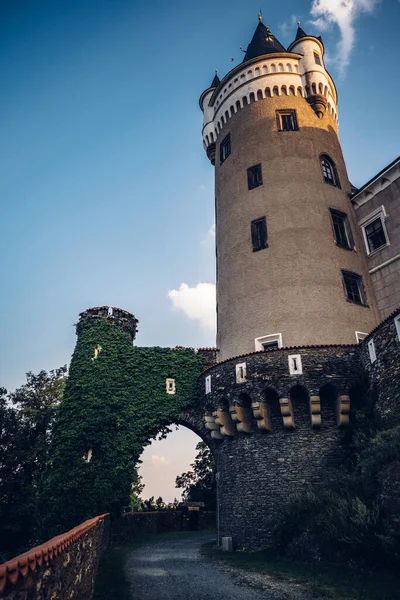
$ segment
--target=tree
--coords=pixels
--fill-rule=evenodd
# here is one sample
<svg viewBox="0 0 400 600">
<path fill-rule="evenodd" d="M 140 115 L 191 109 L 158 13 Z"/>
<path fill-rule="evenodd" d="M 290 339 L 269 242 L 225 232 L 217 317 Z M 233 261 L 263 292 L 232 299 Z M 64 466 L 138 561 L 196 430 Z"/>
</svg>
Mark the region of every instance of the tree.
<svg viewBox="0 0 400 600">
<path fill-rule="evenodd" d="M 215 467 L 215 463 L 209 447 L 203 442 L 199 442 L 196 446 L 197 454 L 193 463 L 191 464 L 192 470 L 182 474 L 176 478 L 176 488 L 183 488 L 183 499 L 186 501 L 204 502 L 207 509 L 214 510 L 216 506 L 216 490 Z"/>
<path fill-rule="evenodd" d="M 36 520 L 39 483 L 49 457 L 49 448 L 57 409 L 63 394 L 67 368 L 63 367 L 49 373 L 42 371 L 37 375 L 27 373 L 27 383 L 8 395 L 4 388 L 0 389 L 0 555 L 4 560 L 25 549 L 27 545 L 35 542 L 34 531 Z"/>
</svg>

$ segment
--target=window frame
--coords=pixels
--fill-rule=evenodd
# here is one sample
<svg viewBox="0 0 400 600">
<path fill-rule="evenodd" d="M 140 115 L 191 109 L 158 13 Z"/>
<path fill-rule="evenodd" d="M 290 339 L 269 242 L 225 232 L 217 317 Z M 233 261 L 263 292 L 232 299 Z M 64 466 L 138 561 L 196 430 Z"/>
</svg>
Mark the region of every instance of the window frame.
<svg viewBox="0 0 400 600">
<path fill-rule="evenodd" d="M 228 133 L 221 142 L 220 145 L 220 164 L 222 165 L 227 159 L 231 154 L 231 140 L 230 133 Z M 228 148 L 230 152 L 225 152 L 226 148 Z"/>
<path fill-rule="evenodd" d="M 299 131 L 296 109 L 287 109 L 285 110 L 277 110 L 276 113 L 278 131 L 283 132 L 288 132 Z M 282 116 L 292 116 L 294 128 L 286 129 L 283 126 Z"/>
<path fill-rule="evenodd" d="M 282 347 L 283 341 L 282 337 L 282 333 L 276 333 L 274 334 L 269 334 L 255 338 L 255 350 L 258 351 L 267 351 L 264 347 L 264 343 L 267 342 L 278 342 L 278 349 Z"/>
<path fill-rule="evenodd" d="M 336 165 L 333 159 L 326 153 L 322 153 L 319 158 L 322 175 L 324 183 L 328 184 L 341 190 L 341 184 Z M 330 178 L 325 176 L 323 162 L 325 160 L 328 164 L 332 174 L 332 182 Z"/>
<path fill-rule="evenodd" d="M 323 66 L 322 64 L 322 60 L 320 54 L 315 51 L 313 52 L 314 58 L 314 62 L 319 66 Z"/>
<path fill-rule="evenodd" d="M 365 340 L 368 335 L 368 333 L 357 331 L 355 331 L 355 335 L 357 343 L 358 344 Z"/>
<path fill-rule="evenodd" d="M 333 232 L 334 240 L 337 246 L 343 249 L 351 251 L 355 250 L 354 238 L 352 233 L 350 221 L 347 213 L 331 207 L 329 209 L 331 220 L 331 224 Z M 337 237 L 335 227 L 334 217 L 338 218 L 342 218 L 344 231 L 347 242 L 344 246 Z"/>
<path fill-rule="evenodd" d="M 371 364 L 373 364 L 377 359 L 376 351 L 374 341 L 372 337 L 368 342 L 367 345 L 369 356 Z"/>
<path fill-rule="evenodd" d="M 358 223 L 362 230 L 364 242 L 366 250 L 368 256 L 374 253 L 378 252 L 384 248 L 388 247 L 390 244 L 389 237 L 387 231 L 385 222 L 388 217 L 384 206 L 382 205 L 365 217 Z M 369 239 L 366 230 L 366 228 L 378 219 L 380 219 L 383 232 L 385 237 L 386 243 L 372 250 L 370 248 L 369 243 Z"/>
<path fill-rule="evenodd" d="M 263 185 L 262 174 L 262 168 L 261 163 L 259 163 L 247 169 L 247 175 L 248 189 L 250 190 L 255 189 Z M 254 184 L 256 177 L 253 175 L 255 175 L 256 173 L 257 175 L 258 182 Z M 252 180 L 250 179 L 253 178 Z"/>
<path fill-rule="evenodd" d="M 368 307 L 367 298 L 364 284 L 362 276 L 357 273 L 349 271 L 343 268 L 341 271 L 342 278 L 342 282 L 345 295 L 347 301 L 353 304 L 360 306 Z M 356 301 L 349 297 L 348 291 L 346 283 L 346 276 L 351 276 L 354 280 L 358 282 L 358 290 L 360 298 L 360 302 Z"/>
<path fill-rule="evenodd" d="M 251 221 L 251 234 L 252 248 L 253 252 L 261 251 L 262 250 L 268 248 L 268 234 L 266 218 L 265 216 L 255 219 L 255 220 Z M 258 224 L 262 224 L 263 228 L 264 239 L 261 238 L 259 234 L 259 230 L 257 226 Z"/>
<path fill-rule="evenodd" d="M 235 365 L 235 380 L 236 384 L 239 384 L 246 383 L 247 379 L 246 363 L 239 363 Z"/>
</svg>

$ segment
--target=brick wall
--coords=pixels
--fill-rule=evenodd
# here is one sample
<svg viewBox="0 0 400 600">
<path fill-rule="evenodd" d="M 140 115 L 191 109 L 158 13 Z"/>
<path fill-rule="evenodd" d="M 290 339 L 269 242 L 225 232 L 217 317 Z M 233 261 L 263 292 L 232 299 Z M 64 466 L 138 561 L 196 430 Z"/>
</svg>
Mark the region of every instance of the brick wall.
<svg viewBox="0 0 400 600">
<path fill-rule="evenodd" d="M 88 600 L 92 598 L 99 559 L 103 549 L 107 545 L 109 524 L 107 515 L 103 515 L 85 522 L 66 533 L 56 537 L 35 548 L 7 562 L 0 566 L 0 597 L 6 600 Z"/>
</svg>

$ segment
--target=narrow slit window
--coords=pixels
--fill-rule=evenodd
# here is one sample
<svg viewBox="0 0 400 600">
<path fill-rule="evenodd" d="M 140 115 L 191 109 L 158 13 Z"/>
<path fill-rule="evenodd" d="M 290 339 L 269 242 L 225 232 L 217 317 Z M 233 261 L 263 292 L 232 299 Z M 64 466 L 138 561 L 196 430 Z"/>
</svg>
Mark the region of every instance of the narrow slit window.
<svg viewBox="0 0 400 600">
<path fill-rule="evenodd" d="M 266 216 L 251 222 L 251 233 L 253 252 L 259 251 L 268 247 L 267 235 L 267 231 Z"/>
<path fill-rule="evenodd" d="M 248 189 L 250 190 L 260 186 L 262 185 L 262 175 L 261 164 L 259 164 L 254 166 L 247 169 Z"/>
</svg>

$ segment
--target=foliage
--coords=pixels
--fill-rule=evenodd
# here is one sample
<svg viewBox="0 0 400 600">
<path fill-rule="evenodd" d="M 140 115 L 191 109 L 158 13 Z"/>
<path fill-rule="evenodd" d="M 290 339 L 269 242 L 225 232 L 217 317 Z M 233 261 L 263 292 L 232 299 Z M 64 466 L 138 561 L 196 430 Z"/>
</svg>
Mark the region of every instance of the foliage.
<svg viewBox="0 0 400 600">
<path fill-rule="evenodd" d="M 138 474 L 136 469 L 133 475 L 133 480 L 131 486 L 131 492 L 129 502 L 129 511 L 135 512 L 140 510 L 143 501 L 140 496 L 145 486 L 142 482 L 142 476 Z"/>
<path fill-rule="evenodd" d="M 203 442 L 199 442 L 196 446 L 197 454 L 193 463 L 191 464 L 192 470 L 182 474 L 176 478 L 176 488 L 183 488 L 183 500 L 190 501 L 204 502 L 207 510 L 215 510 L 216 504 L 216 491 L 215 468 L 215 463 L 209 447 Z"/>
<path fill-rule="evenodd" d="M 197 378 L 202 369 L 202 359 L 191 350 L 171 350 L 167 348 L 138 348 L 133 346 L 130 336 L 113 317 L 103 318 L 87 314 L 77 325 L 78 339 L 71 363 L 68 381 L 55 428 L 51 456 L 44 478 L 41 493 L 42 502 L 41 527 L 43 535 L 51 535 L 69 528 L 86 519 L 105 512 L 119 513 L 128 506 L 135 475 L 135 465 L 145 444 L 161 430 L 177 420 L 182 410 L 195 400 Z M 165 382 L 170 376 L 176 379 L 176 395 L 166 394 Z M 91 460 L 87 461 L 89 450 L 93 452 Z"/>
<path fill-rule="evenodd" d="M 25 549 L 26 544 L 33 542 L 39 483 L 48 458 L 53 426 L 65 386 L 66 366 L 48 373 L 42 370 L 39 374 L 27 373 L 27 383 L 8 395 L 5 389 L 0 389 L 0 512 L 1 516 L 0 527 L 0 553 L 4 560 Z"/>
</svg>

